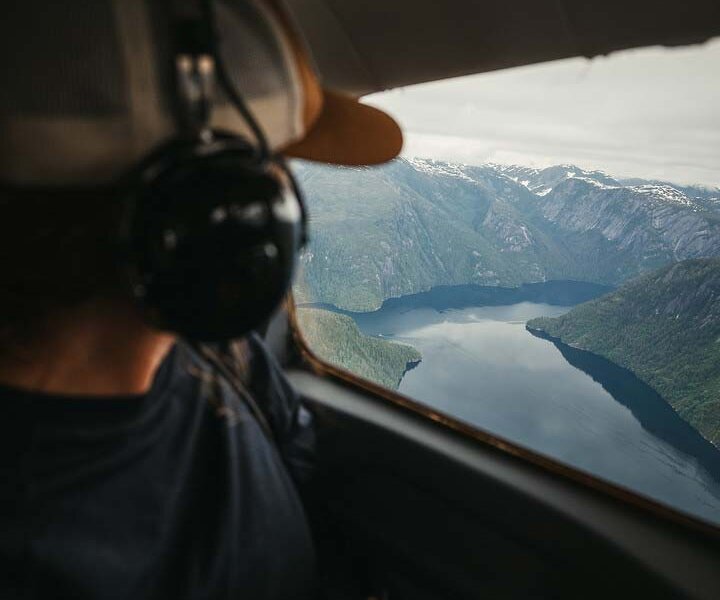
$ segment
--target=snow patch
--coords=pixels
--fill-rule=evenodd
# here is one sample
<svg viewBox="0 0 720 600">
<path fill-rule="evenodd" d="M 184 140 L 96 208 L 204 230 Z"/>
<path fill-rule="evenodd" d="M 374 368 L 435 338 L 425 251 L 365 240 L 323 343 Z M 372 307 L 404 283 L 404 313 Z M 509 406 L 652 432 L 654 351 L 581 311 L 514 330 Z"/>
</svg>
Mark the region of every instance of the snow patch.
<svg viewBox="0 0 720 600">
<path fill-rule="evenodd" d="M 592 178 L 581 176 L 576 177 L 572 177 L 572 179 L 583 181 L 592 185 L 600 189 L 618 189 L 622 186 L 617 186 L 604 184 Z"/>
<path fill-rule="evenodd" d="M 475 180 L 468 176 L 464 171 L 466 165 L 451 163 L 440 162 L 429 159 L 417 158 L 410 158 L 406 160 L 415 170 L 430 175 L 441 175 L 455 177 L 471 182 L 476 183 Z"/>
<path fill-rule="evenodd" d="M 654 184 L 643 184 L 645 185 L 632 186 L 629 188 L 637 193 L 653 197 L 662 201 L 691 207 L 695 207 L 695 202 L 680 191 L 673 187 L 668 185 Z"/>
<path fill-rule="evenodd" d="M 523 225 L 521 225 L 520 228 L 527 243 L 532 243 L 528 234 L 527 228 Z"/>
</svg>

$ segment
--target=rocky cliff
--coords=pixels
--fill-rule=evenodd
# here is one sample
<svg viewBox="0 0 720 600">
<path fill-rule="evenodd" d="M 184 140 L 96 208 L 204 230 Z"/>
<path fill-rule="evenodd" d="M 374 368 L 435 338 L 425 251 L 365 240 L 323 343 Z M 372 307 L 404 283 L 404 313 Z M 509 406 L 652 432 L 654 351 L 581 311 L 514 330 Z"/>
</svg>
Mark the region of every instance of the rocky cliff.
<svg viewBox="0 0 720 600">
<path fill-rule="evenodd" d="M 720 256 L 720 212 L 713 209 L 718 190 L 683 188 L 657 182 L 621 182 L 604 173 L 563 165 L 542 169 L 499 165 L 467 166 L 420 159 L 399 159 L 385 166 L 370 168 L 342 168 L 296 163 L 294 167 L 307 196 L 311 218 L 311 244 L 302 257 L 302 270 L 296 292 L 299 301 L 325 302 L 350 310 L 374 310 L 387 298 L 425 291 L 435 286 L 467 284 L 513 286 L 525 283 L 565 279 L 616 285 L 629 278 L 676 261 L 703 256 Z"/>
</svg>

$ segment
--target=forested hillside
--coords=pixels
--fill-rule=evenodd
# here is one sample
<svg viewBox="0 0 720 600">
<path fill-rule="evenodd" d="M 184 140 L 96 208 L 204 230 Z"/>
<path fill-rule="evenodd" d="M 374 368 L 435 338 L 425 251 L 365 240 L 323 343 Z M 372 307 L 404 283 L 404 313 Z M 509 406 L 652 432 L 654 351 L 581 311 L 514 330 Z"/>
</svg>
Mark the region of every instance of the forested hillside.
<svg viewBox="0 0 720 600">
<path fill-rule="evenodd" d="M 467 166 L 417 159 L 400 159 L 380 168 L 344 168 L 295 163 L 294 167 L 308 200 L 311 223 L 311 244 L 301 258 L 301 272 L 295 292 L 299 302 L 326 302 L 351 311 L 375 310 L 388 298 L 425 291 L 435 286 L 469 284 L 513 287 L 526 283 L 553 280 L 574 280 L 616 285 L 630 278 L 675 261 L 704 256 L 720 256 L 720 214 L 715 209 L 720 191 L 676 186 L 654 182 L 621 182 L 604 173 L 564 165 L 541 169 L 495 165 Z"/>
<path fill-rule="evenodd" d="M 324 360 L 342 367 L 360 376 L 392 389 L 397 389 L 405 371 L 421 361 L 421 354 L 410 345 L 389 341 L 363 335 L 350 317 L 316 308 L 298 308 L 297 313 L 301 331 L 314 353 Z"/>
<path fill-rule="evenodd" d="M 529 330 L 539 330 L 572 346 L 593 352 L 631 370 L 663 396 L 679 414 L 716 445 L 720 443 L 720 259 L 700 259 L 680 262 L 635 279 L 614 292 L 595 300 L 581 305 L 561 317 L 534 319 L 527 324 Z"/>
</svg>

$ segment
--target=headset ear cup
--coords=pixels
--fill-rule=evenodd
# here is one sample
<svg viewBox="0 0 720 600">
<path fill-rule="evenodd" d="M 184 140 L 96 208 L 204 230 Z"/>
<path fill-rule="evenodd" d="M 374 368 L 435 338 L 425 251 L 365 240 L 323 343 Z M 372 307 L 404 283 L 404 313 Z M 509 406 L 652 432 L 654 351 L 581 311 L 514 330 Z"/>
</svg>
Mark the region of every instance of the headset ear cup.
<svg viewBox="0 0 720 600">
<path fill-rule="evenodd" d="M 301 201 L 284 173 L 273 164 L 259 161 L 249 145 L 234 140 L 214 143 L 190 145 L 159 157 L 144 169 L 137 192 L 128 206 L 133 206 L 128 229 L 128 267 L 133 292 L 150 322 L 158 328 L 175 332 L 189 339 L 204 342 L 216 342 L 240 337 L 264 322 L 281 302 L 291 283 L 298 251 L 302 242 L 305 222 Z"/>
<path fill-rule="evenodd" d="M 281 156 L 273 156 L 273 163 L 276 169 L 280 171 L 280 176 L 284 177 L 286 186 L 296 198 L 301 217 L 300 249 L 304 248 L 309 243 L 308 220 L 307 207 L 302 190 L 286 160 Z"/>
</svg>

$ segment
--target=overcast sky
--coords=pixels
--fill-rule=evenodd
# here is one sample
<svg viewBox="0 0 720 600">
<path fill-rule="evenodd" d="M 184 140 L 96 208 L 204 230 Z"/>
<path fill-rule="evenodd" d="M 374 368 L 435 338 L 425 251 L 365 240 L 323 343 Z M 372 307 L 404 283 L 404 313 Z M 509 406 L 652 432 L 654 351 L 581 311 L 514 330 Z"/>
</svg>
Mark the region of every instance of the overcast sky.
<svg viewBox="0 0 720 600">
<path fill-rule="evenodd" d="M 599 168 L 617 176 L 632 176 L 720 186 L 720 38 L 708 44 L 677 49 L 654 48 L 622 52 L 593 60 L 573 59 L 398 89 L 369 97 L 365 100 L 393 114 L 407 134 L 404 155 L 435 158 L 472 164 L 489 161 L 540 166 L 569 162 L 585 168 Z"/>
</svg>

